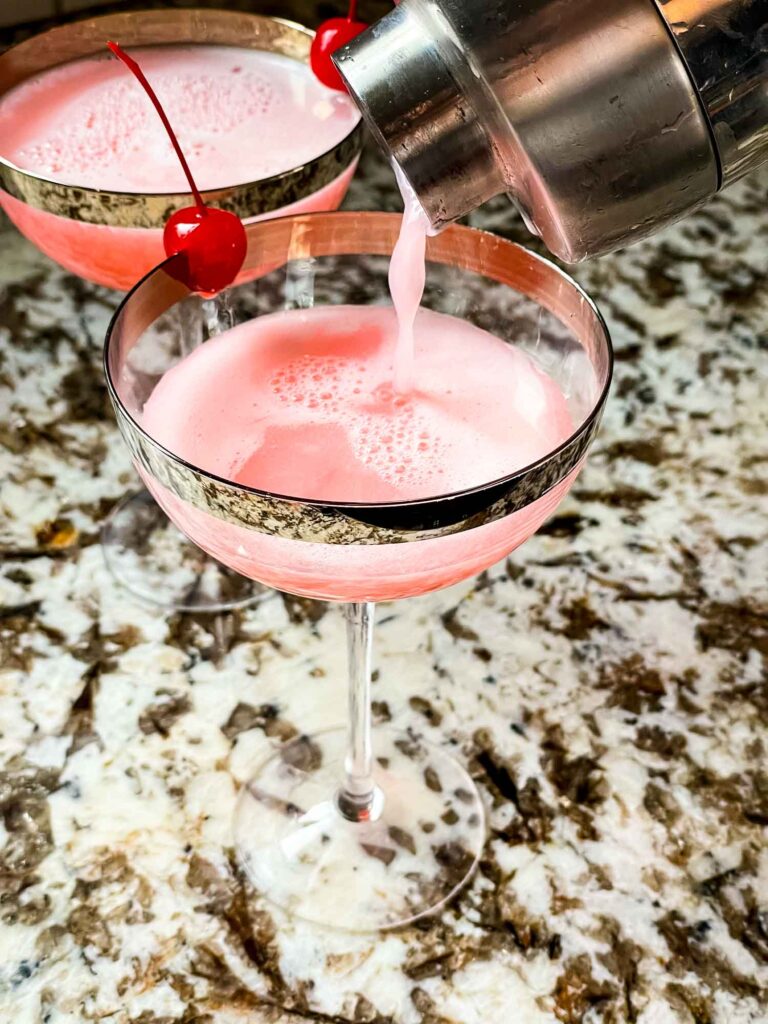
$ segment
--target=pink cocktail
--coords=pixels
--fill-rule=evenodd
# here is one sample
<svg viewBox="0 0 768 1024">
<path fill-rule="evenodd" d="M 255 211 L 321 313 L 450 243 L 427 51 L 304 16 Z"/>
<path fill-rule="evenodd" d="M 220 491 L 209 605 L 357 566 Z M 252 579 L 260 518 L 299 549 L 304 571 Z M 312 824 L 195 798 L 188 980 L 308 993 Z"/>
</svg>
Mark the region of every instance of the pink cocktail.
<svg viewBox="0 0 768 1024">
<path fill-rule="evenodd" d="M 248 321 L 205 343 L 162 377 L 143 409 L 140 425 L 156 441 L 187 462 L 243 486 L 325 503 L 407 503 L 482 486 L 544 458 L 568 439 L 575 427 L 561 388 L 523 352 L 462 319 L 422 309 L 416 319 L 418 385 L 406 397 L 393 390 L 393 357 L 397 328 L 393 309 L 373 306 L 322 306 L 278 313 Z M 182 500 L 145 473 L 146 484 L 174 522 L 201 547 L 243 575 L 282 590 L 332 601 L 375 601 L 399 599 L 440 588 L 488 568 L 533 533 L 551 511 L 572 479 L 567 476 L 551 491 L 516 512 L 472 530 L 405 543 L 334 544 L 302 542 L 219 519 Z"/>
<path fill-rule="evenodd" d="M 161 231 L 172 210 L 193 205 L 186 180 L 156 114 L 134 82 L 104 48 L 106 39 L 115 38 L 131 49 L 155 87 L 176 130 L 206 202 L 235 211 L 245 222 L 278 215 L 337 209 L 354 172 L 360 146 L 359 114 L 347 95 L 324 87 L 306 64 L 313 34 L 301 27 L 274 19 L 228 12 L 158 11 L 109 16 L 64 26 L 20 44 L 0 57 L 0 203 L 13 222 L 37 247 L 72 272 L 103 285 L 126 290 L 165 257 Z"/>
<path fill-rule="evenodd" d="M 348 97 L 317 82 L 307 63 L 313 34 L 300 26 L 277 19 L 226 11 L 161 10 L 113 15 L 74 22 L 34 37 L 0 55 L 0 206 L 34 245 L 68 270 L 102 285 L 126 290 L 164 258 L 163 228 L 172 212 L 194 205 L 187 181 L 157 114 L 139 85 L 105 47 L 111 37 L 130 49 L 161 97 L 207 205 L 231 210 L 247 223 L 288 213 L 335 210 L 343 200 L 356 166 L 363 138 L 358 113 Z M 205 559 L 172 530 L 145 491 L 123 498 L 103 526 L 103 550 L 114 579 L 140 599 L 170 610 L 222 610 L 255 600 L 263 591 Z"/>
<path fill-rule="evenodd" d="M 169 264 L 157 269 L 128 296 L 111 327 L 105 354 L 109 388 L 123 435 L 147 484 L 175 523 L 200 546 L 240 573 L 296 593 L 346 602 L 350 673 L 349 728 L 293 739 L 258 766 L 242 788 L 234 825 L 238 855 L 254 886 L 272 901 L 302 918 L 348 930 L 394 927 L 438 909 L 468 880 L 486 836 L 482 801 L 468 773 L 447 752 L 416 735 L 377 725 L 373 759 L 370 702 L 373 601 L 416 595 L 461 580 L 487 567 L 524 541 L 556 507 L 583 464 L 607 395 L 613 358 L 605 325 L 586 295 L 552 264 L 490 235 L 455 226 L 427 242 L 427 287 L 413 326 L 414 356 L 410 374 L 397 373 L 399 328 L 389 301 L 388 266 L 401 218 L 384 214 L 322 214 L 274 220 L 249 227 L 246 266 L 257 277 L 232 288 L 219 301 L 224 330 L 208 332 L 212 313 L 176 281 Z"/>
</svg>

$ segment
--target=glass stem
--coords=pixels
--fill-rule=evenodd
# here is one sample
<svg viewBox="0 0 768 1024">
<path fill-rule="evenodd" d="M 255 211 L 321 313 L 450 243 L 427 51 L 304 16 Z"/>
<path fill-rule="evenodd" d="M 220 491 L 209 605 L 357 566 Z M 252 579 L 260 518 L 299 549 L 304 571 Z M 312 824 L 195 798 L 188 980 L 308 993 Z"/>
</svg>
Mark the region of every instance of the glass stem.
<svg viewBox="0 0 768 1024">
<path fill-rule="evenodd" d="M 372 820 L 380 814 L 382 798 L 372 776 L 371 713 L 371 657 L 375 604 L 369 602 L 346 604 L 349 681 L 348 702 L 349 724 L 349 737 L 344 779 L 335 799 L 342 815 L 349 820 L 359 822 Z"/>
</svg>

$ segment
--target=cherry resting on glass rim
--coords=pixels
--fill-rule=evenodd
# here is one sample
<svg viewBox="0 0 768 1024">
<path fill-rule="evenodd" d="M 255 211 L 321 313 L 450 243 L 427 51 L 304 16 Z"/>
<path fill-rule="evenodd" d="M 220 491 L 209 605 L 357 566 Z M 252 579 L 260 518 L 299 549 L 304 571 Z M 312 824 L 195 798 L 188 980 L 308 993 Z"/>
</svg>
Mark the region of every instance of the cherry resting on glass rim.
<svg viewBox="0 0 768 1024">
<path fill-rule="evenodd" d="M 246 251 L 246 238 L 242 223 L 236 215 L 220 209 L 203 206 L 199 207 L 189 207 L 178 210 L 167 221 L 163 234 L 163 240 L 166 253 L 170 256 L 181 253 L 186 259 L 184 267 L 174 275 L 194 291 L 206 294 L 217 292 L 229 286 L 235 279 L 243 264 Z"/>
<path fill-rule="evenodd" d="M 227 211 L 206 206 L 195 183 L 187 162 L 161 103 L 135 60 L 127 55 L 118 44 L 110 41 L 106 44 L 113 54 L 132 72 L 144 89 L 157 111 L 178 157 L 196 201 L 196 206 L 183 208 L 173 213 L 166 223 L 163 234 L 164 248 L 168 256 L 181 255 L 184 261 L 168 268 L 168 272 L 194 291 L 206 294 L 218 292 L 232 283 L 242 267 L 245 258 L 247 245 L 244 227 L 237 216 Z"/>
<path fill-rule="evenodd" d="M 357 0 L 350 0 L 347 17 L 328 19 L 317 28 L 310 52 L 310 64 L 317 78 L 326 86 L 341 91 L 346 91 L 346 86 L 331 60 L 331 56 L 336 50 L 356 37 L 369 27 L 366 23 L 356 20 Z"/>
</svg>

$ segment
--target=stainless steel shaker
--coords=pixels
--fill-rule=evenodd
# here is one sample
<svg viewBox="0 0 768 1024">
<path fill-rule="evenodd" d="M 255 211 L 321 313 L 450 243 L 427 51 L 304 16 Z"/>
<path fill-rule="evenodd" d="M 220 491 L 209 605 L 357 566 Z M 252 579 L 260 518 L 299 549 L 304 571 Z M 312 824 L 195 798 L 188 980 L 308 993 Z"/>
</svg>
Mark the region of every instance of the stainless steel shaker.
<svg viewBox="0 0 768 1024">
<path fill-rule="evenodd" d="M 768 0 L 405 0 L 333 58 L 372 131 L 409 180 L 435 228 L 459 218 L 495 194 L 508 192 L 531 228 L 559 258 L 572 263 L 629 244 L 684 215 L 768 157 Z"/>
</svg>

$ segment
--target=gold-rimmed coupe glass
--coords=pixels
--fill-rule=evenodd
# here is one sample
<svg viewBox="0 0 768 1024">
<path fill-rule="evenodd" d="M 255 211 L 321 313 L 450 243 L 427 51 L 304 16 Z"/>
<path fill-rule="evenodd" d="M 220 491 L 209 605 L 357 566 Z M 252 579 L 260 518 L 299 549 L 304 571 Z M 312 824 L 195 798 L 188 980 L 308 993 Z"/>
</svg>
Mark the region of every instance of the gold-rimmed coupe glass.
<svg viewBox="0 0 768 1024">
<path fill-rule="evenodd" d="M 292 914 L 326 926 L 356 931 L 396 927 L 438 910 L 470 879 L 485 841 L 485 811 L 476 785 L 446 744 L 431 744 L 418 734 L 371 722 L 371 650 L 375 601 L 405 598 L 443 588 L 488 568 L 526 540 L 557 507 L 581 469 L 600 420 L 613 368 L 608 330 L 595 306 L 576 284 L 552 264 L 511 243 L 479 231 L 455 226 L 428 240 L 424 308 L 461 319 L 519 347 L 558 384 L 568 404 L 573 433 L 531 466 L 510 466 L 509 475 L 463 491 L 389 503 L 324 501 L 245 486 L 226 474 L 226 453 L 209 446 L 223 460 L 218 472 L 188 460 L 189 452 L 170 450 L 148 425 L 143 412 L 156 389 L 185 356 L 180 344 L 171 342 L 185 324 L 206 321 L 201 302 L 173 277 L 169 262 L 155 270 L 128 295 L 110 326 L 105 349 L 105 372 L 121 432 L 147 485 L 173 521 L 199 545 L 238 572 L 289 592 L 343 603 L 347 616 L 349 677 L 347 726 L 293 739 L 271 749 L 266 738 L 258 758 L 243 774 L 233 829 L 239 859 L 257 891 Z M 233 326 L 286 311 L 339 306 L 340 327 L 351 306 L 389 305 L 388 266 L 401 221 L 396 214 L 331 213 L 277 219 L 248 227 L 250 281 L 231 288 L 219 300 Z M 295 355 L 286 339 L 286 364 Z M 207 429 L 201 421 L 185 437 Z"/>
<path fill-rule="evenodd" d="M 51 69 L 82 58 L 105 54 L 105 40 L 116 39 L 126 48 L 201 44 L 262 50 L 307 63 L 313 32 L 287 20 L 247 13 L 204 9 L 176 9 L 125 12 L 75 21 L 34 36 L 0 55 L 0 205 L 17 228 L 39 249 L 70 272 L 101 285 L 125 291 L 165 258 L 161 231 L 171 212 L 195 204 L 191 193 L 113 191 L 86 187 L 75 180 L 58 180 L 16 165 L 2 153 L 2 98 L 14 88 Z M 103 527 L 103 547 L 108 566 L 116 580 L 141 599 L 170 610 L 224 610 L 257 600 L 264 591 L 202 556 L 172 528 L 145 490 L 122 498 Z M 281 173 L 249 182 L 236 181 L 202 193 L 206 204 L 234 212 L 246 223 L 280 215 L 338 209 L 352 178 L 363 142 L 360 120 L 330 149 Z M 192 331 L 187 331 L 186 344 L 193 345 Z M 258 145 L 258 140 L 244 140 L 244 144 Z"/>
</svg>

